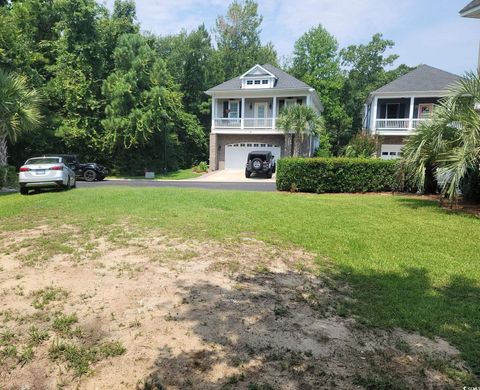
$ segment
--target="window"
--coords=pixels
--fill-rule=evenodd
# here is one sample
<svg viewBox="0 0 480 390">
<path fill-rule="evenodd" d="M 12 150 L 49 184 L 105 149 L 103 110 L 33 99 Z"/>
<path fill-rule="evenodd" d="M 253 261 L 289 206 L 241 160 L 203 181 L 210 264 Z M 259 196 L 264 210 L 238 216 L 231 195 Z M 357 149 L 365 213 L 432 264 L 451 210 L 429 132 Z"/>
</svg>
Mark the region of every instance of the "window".
<svg viewBox="0 0 480 390">
<path fill-rule="evenodd" d="M 296 99 L 292 98 L 288 99 L 285 99 L 285 107 L 292 106 L 290 105 L 295 105 L 296 103 Z"/>
<path fill-rule="evenodd" d="M 247 144 L 247 147 L 252 147 L 252 144 Z"/>
<path fill-rule="evenodd" d="M 246 84 L 247 82 L 247 85 L 253 85 L 253 80 L 247 80 Z"/>
<path fill-rule="evenodd" d="M 254 83 L 256 85 L 260 85 L 260 80 L 255 80 Z"/>
<path fill-rule="evenodd" d="M 264 85 L 268 84 L 268 80 L 262 80 L 262 84 Z"/>
<path fill-rule="evenodd" d="M 239 101 L 229 101 L 228 104 L 228 118 L 238 118 L 240 117 L 239 106 Z"/>
<path fill-rule="evenodd" d="M 383 157 L 384 156 L 388 156 L 388 152 L 382 152 Z"/>
</svg>

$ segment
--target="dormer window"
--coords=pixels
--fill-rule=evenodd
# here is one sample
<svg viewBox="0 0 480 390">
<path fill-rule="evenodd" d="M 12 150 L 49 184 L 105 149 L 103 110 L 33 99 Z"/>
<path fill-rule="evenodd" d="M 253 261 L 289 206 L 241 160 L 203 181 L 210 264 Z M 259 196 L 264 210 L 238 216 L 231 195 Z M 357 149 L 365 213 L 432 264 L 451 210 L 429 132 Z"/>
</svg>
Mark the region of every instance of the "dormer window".
<svg viewBox="0 0 480 390">
<path fill-rule="evenodd" d="M 274 88 L 277 77 L 272 73 L 260 65 L 256 65 L 240 77 L 241 81 L 242 88 L 253 88 L 251 89 L 260 88 Z"/>
</svg>

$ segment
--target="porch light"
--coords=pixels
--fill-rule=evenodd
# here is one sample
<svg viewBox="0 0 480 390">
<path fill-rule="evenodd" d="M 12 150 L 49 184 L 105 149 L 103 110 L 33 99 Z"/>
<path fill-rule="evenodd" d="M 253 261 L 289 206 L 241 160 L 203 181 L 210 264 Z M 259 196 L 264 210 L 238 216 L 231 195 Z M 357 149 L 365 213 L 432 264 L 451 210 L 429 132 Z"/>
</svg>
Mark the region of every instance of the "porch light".
<svg viewBox="0 0 480 390">
<path fill-rule="evenodd" d="M 251 101 L 249 105 L 250 110 L 252 110 L 253 107 Z"/>
</svg>

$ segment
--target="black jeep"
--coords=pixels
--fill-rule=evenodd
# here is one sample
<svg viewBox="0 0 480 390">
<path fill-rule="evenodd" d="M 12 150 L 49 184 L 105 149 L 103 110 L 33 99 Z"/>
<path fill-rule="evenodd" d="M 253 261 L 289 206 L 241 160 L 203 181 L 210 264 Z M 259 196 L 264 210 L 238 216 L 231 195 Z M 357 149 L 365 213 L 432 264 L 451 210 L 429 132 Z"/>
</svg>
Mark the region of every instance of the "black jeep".
<svg viewBox="0 0 480 390">
<path fill-rule="evenodd" d="M 248 154 L 248 155 L 245 173 L 246 178 L 250 178 L 252 173 L 265 174 L 267 178 L 271 178 L 273 173 L 275 173 L 276 164 L 275 163 L 275 157 L 268 151 L 255 151 Z"/>
<path fill-rule="evenodd" d="M 75 173 L 76 179 L 82 179 L 89 182 L 92 182 L 96 180 L 100 181 L 104 179 L 108 173 L 108 170 L 103 166 L 99 164 L 95 163 L 80 163 L 77 159 L 76 155 L 53 155 L 64 159 L 65 164 L 69 166 Z"/>
</svg>

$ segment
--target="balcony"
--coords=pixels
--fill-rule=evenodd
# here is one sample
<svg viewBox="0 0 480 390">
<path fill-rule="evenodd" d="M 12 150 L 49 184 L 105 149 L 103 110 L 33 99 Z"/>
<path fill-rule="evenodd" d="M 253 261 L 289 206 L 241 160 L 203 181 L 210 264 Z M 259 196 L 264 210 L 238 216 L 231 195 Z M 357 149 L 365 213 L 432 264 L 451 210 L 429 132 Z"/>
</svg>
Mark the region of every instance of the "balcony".
<svg viewBox="0 0 480 390">
<path fill-rule="evenodd" d="M 423 121 L 428 120 L 427 118 L 420 119 L 416 118 L 411 120 L 407 118 L 398 118 L 394 119 L 376 119 L 376 131 L 380 134 L 399 134 L 406 133 L 410 132 L 418 127 Z"/>
<path fill-rule="evenodd" d="M 222 133 L 226 134 L 230 133 L 247 134 L 279 134 L 283 131 L 276 126 L 276 118 L 214 118 L 212 125 L 212 133 Z"/>
</svg>

